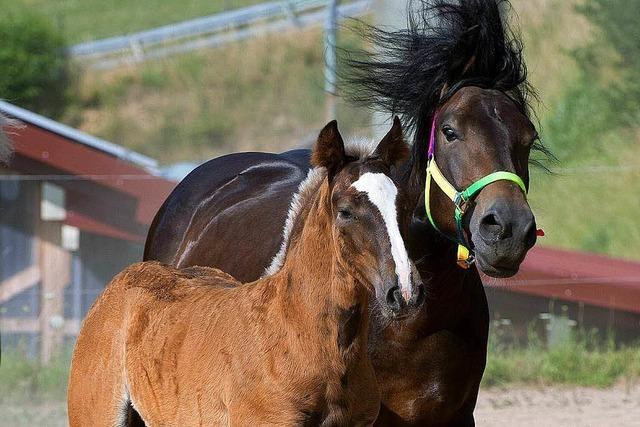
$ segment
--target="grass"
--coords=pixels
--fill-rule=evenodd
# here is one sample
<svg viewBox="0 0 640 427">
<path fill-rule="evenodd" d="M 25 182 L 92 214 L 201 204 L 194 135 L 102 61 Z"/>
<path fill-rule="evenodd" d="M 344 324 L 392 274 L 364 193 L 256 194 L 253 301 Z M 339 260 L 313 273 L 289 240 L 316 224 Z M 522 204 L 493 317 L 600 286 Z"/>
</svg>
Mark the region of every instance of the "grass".
<svg viewBox="0 0 640 427">
<path fill-rule="evenodd" d="M 213 50 L 206 50 L 106 72 L 88 72 L 83 75 L 77 103 L 67 115 L 66 121 L 87 131 L 157 158 L 164 163 L 188 160 L 201 160 L 234 151 L 253 150 L 280 151 L 298 146 L 301 140 L 310 139 L 324 123 L 323 66 L 321 32 L 307 31 L 255 39 Z M 547 0 L 539 4 L 518 0 L 514 5 L 527 47 L 526 52 L 532 80 L 544 102 L 538 109 L 543 138 L 559 159 L 554 176 L 533 170 L 530 200 L 539 222 L 547 233 L 541 244 L 601 253 L 613 256 L 637 258 L 640 251 L 640 230 L 634 213 L 640 209 L 640 199 L 630 196 L 634 189 L 640 188 L 640 174 L 637 160 L 638 131 L 611 125 L 615 114 L 606 93 L 583 76 L 571 52 L 591 40 L 593 31 L 575 8 L 580 1 Z M 338 119 L 345 132 L 368 131 L 369 119 L 367 112 L 342 103 Z M 595 167 L 615 168 L 611 172 L 589 173 L 584 169 Z M 343 31 L 341 42 L 353 45 L 358 42 Z M 635 166 L 629 170 L 615 171 L 616 167 Z"/>
<path fill-rule="evenodd" d="M 33 426 L 62 427 L 67 425 L 66 400 L 66 392 L 70 361 L 70 349 L 61 353 L 45 366 L 26 357 L 24 352 L 17 348 L 8 349 L 4 348 L 2 352 L 2 359 L 0 363 L 0 412 L 2 416 L 1 425 L 15 427 L 29 427 Z"/>
<path fill-rule="evenodd" d="M 546 117 L 543 123 L 543 136 L 558 158 L 557 173 L 552 175 L 536 172 L 532 176 L 532 188 L 530 200 L 540 225 L 546 229 L 546 237 L 542 240 L 543 244 L 606 254 L 617 257 L 637 257 L 640 250 L 640 231 L 636 213 L 640 208 L 640 198 L 632 196 L 640 187 L 640 162 L 638 158 L 638 130 L 616 125 L 609 99 L 605 93 L 594 89 L 589 82 L 577 80 Z"/>
<path fill-rule="evenodd" d="M 485 387 L 519 384 L 534 385 L 562 385 L 608 387 L 622 380 L 636 380 L 640 378 L 640 346 L 634 346 L 617 348 L 609 342 L 599 344 L 585 334 L 578 334 L 562 344 L 547 350 L 537 339 L 530 339 L 527 347 L 501 346 L 494 332 L 490 338 L 486 369 L 481 385 Z"/>
<path fill-rule="evenodd" d="M 38 362 L 26 357 L 24 352 L 17 349 L 3 349 L 0 367 L 0 404 L 8 404 L 26 402 L 34 403 L 55 400 L 66 400 L 67 380 L 69 369 L 71 351 L 67 350 L 54 357 L 50 363 L 45 366 Z"/>
<path fill-rule="evenodd" d="M 604 254 L 616 257 L 639 259 L 640 249 L 640 229 L 635 212 L 640 208 L 640 199 L 631 195 L 640 190 L 640 161 L 638 161 L 640 133 L 637 128 L 628 126 L 620 120 L 621 111 L 609 90 L 609 84 L 619 78 L 611 67 L 601 66 L 598 78 L 587 75 L 575 59 L 575 50 L 598 41 L 597 31 L 575 8 L 585 0 L 545 0 L 537 3 L 518 0 L 513 3 L 524 35 L 527 60 L 532 82 L 537 89 L 543 102 L 537 109 L 539 115 L 541 136 L 557 157 L 559 162 L 550 164 L 555 173 L 550 175 L 540 171 L 532 171 L 530 202 L 540 226 L 545 229 L 546 237 L 540 240 L 541 244 Z M 607 59 L 611 49 L 600 49 L 600 59 Z"/>
<path fill-rule="evenodd" d="M 186 160 L 202 160 L 232 151 L 253 150 L 279 151 L 299 146 L 302 141 L 312 139 L 325 123 L 325 99 L 323 87 L 323 52 L 321 31 L 295 32 L 295 38 L 288 34 L 270 36 L 229 45 L 219 49 L 200 51 L 112 71 L 84 73 L 75 106 L 70 109 L 65 120 L 74 126 L 157 158 L 164 163 Z M 340 103 L 338 113 L 341 129 L 346 132 L 367 128 L 370 120 L 367 112 Z"/>
<path fill-rule="evenodd" d="M 56 25 L 62 28 L 67 40 L 71 44 L 139 31 L 171 23 L 216 13 L 262 2 L 262 0 L 189 0 L 177 1 L 155 0 L 138 0 L 134 1 L 116 0 L 0 0 L 0 9 L 5 13 L 18 13 L 23 9 L 35 10 L 52 19 Z"/>
<path fill-rule="evenodd" d="M 548 349 L 538 340 L 530 337 L 528 347 L 501 346 L 498 334 L 493 330 L 490 340 L 487 364 L 483 380 L 483 386 L 511 385 L 516 384 L 539 385 L 571 385 L 607 387 L 623 379 L 632 380 L 640 378 L 640 346 L 615 348 L 612 340 L 602 343 L 585 334 L 580 334 L 558 346 Z M 38 362 L 25 357 L 24 353 L 16 349 L 4 350 L 0 367 L 0 407 L 20 407 L 32 405 L 41 405 L 46 410 L 58 411 L 50 403 L 65 401 L 70 358 L 70 350 L 65 351 L 53 359 L 49 365 L 44 366 Z"/>
</svg>

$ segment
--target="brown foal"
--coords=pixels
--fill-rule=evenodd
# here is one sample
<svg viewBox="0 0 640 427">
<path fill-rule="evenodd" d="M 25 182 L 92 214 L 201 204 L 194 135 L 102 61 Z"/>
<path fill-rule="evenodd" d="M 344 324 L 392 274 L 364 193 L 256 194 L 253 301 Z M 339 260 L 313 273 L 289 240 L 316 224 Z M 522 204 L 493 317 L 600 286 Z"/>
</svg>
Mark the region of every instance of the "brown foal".
<svg viewBox="0 0 640 427">
<path fill-rule="evenodd" d="M 137 263 L 116 276 L 96 302 L 84 322 L 73 355 L 68 396 L 70 426 L 172 425 L 176 426 L 211 425 L 373 425 L 379 410 L 380 396 L 367 350 L 370 296 L 375 293 L 377 300 L 384 300 L 387 288 L 398 287 L 408 301 L 421 280 L 406 252 L 401 236 L 409 221 L 397 212 L 401 195 L 389 175 L 391 166 L 406 159 L 408 152 L 398 121 L 376 148 L 357 159 L 347 156 L 335 121 L 325 126 L 311 155 L 314 168 L 296 203 L 300 211 L 293 221 L 280 270 L 247 285 L 216 269 L 197 266 L 180 270 L 154 262 Z"/>
</svg>

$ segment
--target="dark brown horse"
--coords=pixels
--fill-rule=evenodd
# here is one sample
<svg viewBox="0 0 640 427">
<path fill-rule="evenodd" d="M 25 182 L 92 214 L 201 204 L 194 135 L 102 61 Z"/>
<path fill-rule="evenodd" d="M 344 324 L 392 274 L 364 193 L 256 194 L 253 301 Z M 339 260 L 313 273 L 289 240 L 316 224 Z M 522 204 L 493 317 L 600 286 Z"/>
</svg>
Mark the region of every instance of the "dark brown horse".
<svg viewBox="0 0 640 427">
<path fill-rule="evenodd" d="M 314 149 L 311 164 L 315 167 L 296 197 L 296 209 L 278 270 L 252 283 L 242 284 L 220 270 L 207 267 L 190 267 L 182 270 L 151 261 L 133 265 L 114 278 L 92 308 L 82 326 L 73 355 L 68 394 L 70 426 L 94 426 L 137 425 L 141 421 L 150 426 L 291 426 L 295 425 L 370 426 L 376 420 L 380 406 L 378 386 L 367 349 L 370 301 L 385 306 L 387 289 L 399 286 L 405 299 L 415 302 L 420 279 L 410 260 L 400 233 L 409 224 L 397 210 L 403 195 L 389 175 L 391 166 L 407 159 L 409 149 L 403 142 L 399 120 L 379 145 L 370 145 L 356 157 L 347 157 L 335 120 L 324 128 Z"/>
<path fill-rule="evenodd" d="M 467 0 L 459 2 L 435 0 L 419 2 L 406 30 L 389 32 L 372 28 L 370 35 L 377 53 L 351 56 L 348 87 L 357 99 L 401 115 L 415 136 L 410 160 L 391 172 L 409 194 L 405 208 L 416 213 L 405 241 L 425 283 L 427 300 L 417 315 L 405 316 L 397 310 L 382 314 L 375 306 L 369 348 L 383 398 L 378 425 L 474 425 L 473 412 L 485 363 L 489 317 L 486 299 L 476 265 L 489 276 L 502 277 L 513 275 L 536 239 L 535 221 L 521 187 L 528 187 L 528 166 L 531 149 L 541 149 L 527 104 L 529 89 L 519 41 L 509 31 L 501 15 L 502 0 Z M 291 201 L 308 170 L 309 151 L 299 150 L 278 155 L 253 153 L 237 154 L 215 159 L 199 167 L 178 186 L 160 210 L 150 230 L 145 251 L 145 259 L 158 259 L 177 266 L 200 265 L 216 266 L 246 281 L 262 276 L 265 268 L 277 266 L 273 259 L 279 250 Z M 454 201 L 434 182 L 427 197 L 434 224 L 426 218 L 424 198 L 427 166 L 432 167 L 428 150 L 431 133 L 434 141 L 433 154 L 445 180 L 458 192 L 495 172 L 507 172 L 521 180 L 503 179 L 492 182 L 464 203 L 457 201 L 464 212 L 460 221 L 461 234 L 456 226 Z M 456 263 L 458 243 L 463 243 L 475 253 L 476 264 L 464 270 Z M 389 293 L 389 305 L 400 309 L 405 303 L 400 292 Z"/>
</svg>

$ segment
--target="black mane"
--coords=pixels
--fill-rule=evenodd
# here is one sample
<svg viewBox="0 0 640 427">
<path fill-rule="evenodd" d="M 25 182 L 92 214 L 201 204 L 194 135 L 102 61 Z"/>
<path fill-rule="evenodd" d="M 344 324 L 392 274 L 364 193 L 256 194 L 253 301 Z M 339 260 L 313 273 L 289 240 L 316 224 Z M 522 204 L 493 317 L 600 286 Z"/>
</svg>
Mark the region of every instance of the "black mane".
<svg viewBox="0 0 640 427">
<path fill-rule="evenodd" d="M 507 0 L 410 0 L 409 8 L 408 29 L 387 30 L 364 24 L 364 36 L 374 47 L 374 52 L 343 50 L 341 58 L 346 70 L 342 74 L 343 90 L 350 99 L 375 109 L 401 115 L 407 128 L 414 130 L 416 142 L 426 141 L 432 115 L 441 102 L 461 87 L 472 85 L 501 90 L 511 97 L 526 115 L 530 115 L 529 100 L 536 95 L 527 81 L 527 72 L 522 53 L 523 47 L 521 40 L 509 27 L 501 12 L 509 4 Z M 424 155 L 424 144 L 413 143 L 413 159 L 419 162 Z"/>
</svg>

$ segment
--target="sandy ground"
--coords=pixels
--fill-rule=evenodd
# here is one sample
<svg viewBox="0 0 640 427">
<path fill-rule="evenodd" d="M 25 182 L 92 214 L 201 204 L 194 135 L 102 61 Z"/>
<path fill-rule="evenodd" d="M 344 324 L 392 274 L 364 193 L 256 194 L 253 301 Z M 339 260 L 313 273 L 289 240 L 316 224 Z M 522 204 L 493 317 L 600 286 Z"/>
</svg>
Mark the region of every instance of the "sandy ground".
<svg viewBox="0 0 640 427">
<path fill-rule="evenodd" d="M 476 422 L 478 426 L 496 427 L 501 426 L 540 426 L 549 427 L 554 426 L 571 427 L 575 426 L 614 427 L 640 426 L 640 385 L 621 384 L 609 389 L 574 388 L 556 386 L 552 387 L 538 387 L 496 388 L 481 390 L 475 413 Z"/>
<path fill-rule="evenodd" d="M 609 389 L 575 388 L 557 386 L 551 387 L 514 387 L 485 389 L 481 391 L 475 413 L 477 427 L 496 427 L 500 426 L 519 427 L 571 427 L 575 426 L 586 427 L 623 427 L 640 426 L 640 385 L 629 386 L 622 384 Z M 67 426 L 65 404 L 61 402 L 49 402 L 40 404 L 30 403 L 20 405 L 0 403 L 0 427 L 30 427 L 37 426 L 50 427 Z"/>
</svg>

